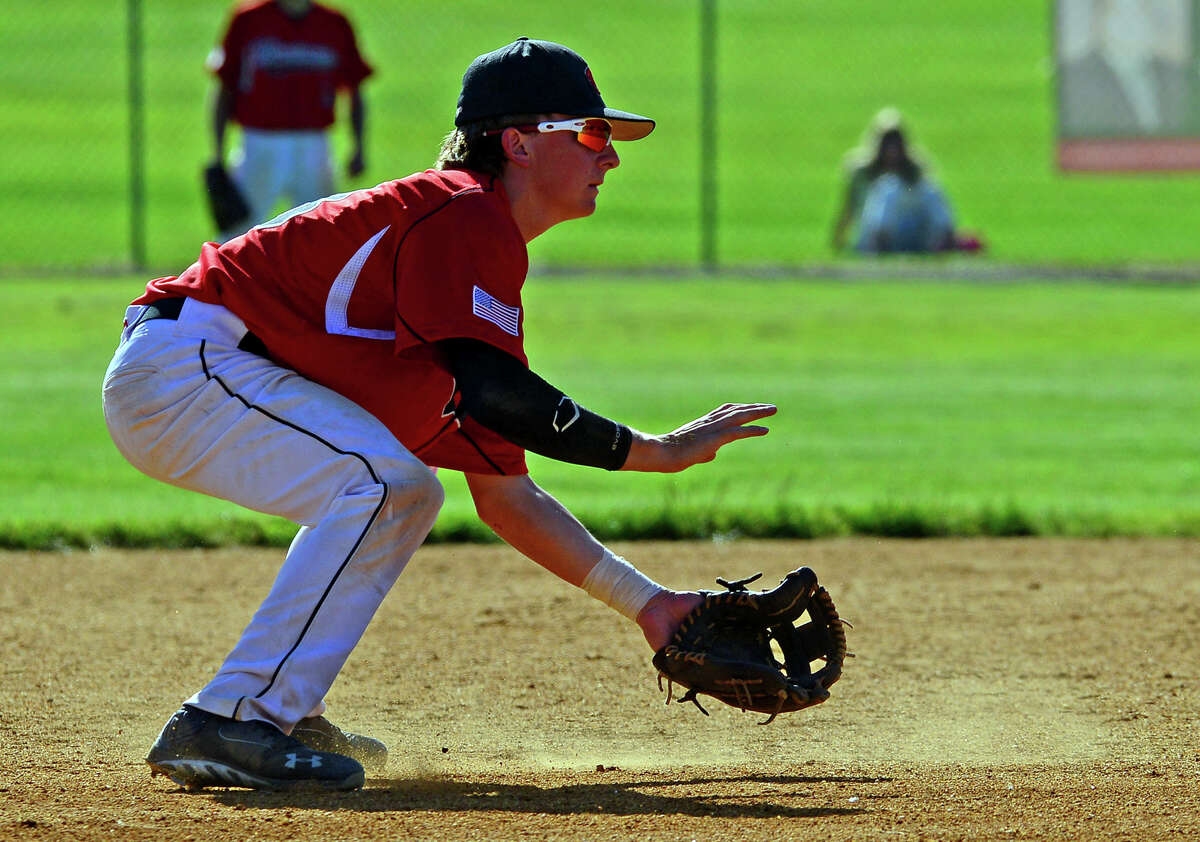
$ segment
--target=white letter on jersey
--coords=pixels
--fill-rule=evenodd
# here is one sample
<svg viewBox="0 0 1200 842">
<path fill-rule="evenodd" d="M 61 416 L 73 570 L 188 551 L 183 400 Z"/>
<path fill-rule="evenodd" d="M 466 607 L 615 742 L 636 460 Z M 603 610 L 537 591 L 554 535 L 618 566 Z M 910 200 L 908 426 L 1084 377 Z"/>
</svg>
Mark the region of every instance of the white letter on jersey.
<svg viewBox="0 0 1200 842">
<path fill-rule="evenodd" d="M 382 229 L 362 245 L 341 270 L 331 286 L 327 299 L 325 311 L 327 333 L 382 340 L 391 340 L 395 338 L 395 331 L 351 327 L 348 323 L 347 308 L 360 273 L 375 246 L 389 229 L 390 225 Z"/>
</svg>

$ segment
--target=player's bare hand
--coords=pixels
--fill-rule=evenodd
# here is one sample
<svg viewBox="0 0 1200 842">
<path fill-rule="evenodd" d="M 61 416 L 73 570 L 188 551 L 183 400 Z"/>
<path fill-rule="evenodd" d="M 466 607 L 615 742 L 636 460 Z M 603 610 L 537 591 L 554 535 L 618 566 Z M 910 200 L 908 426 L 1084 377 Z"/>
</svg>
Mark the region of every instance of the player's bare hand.
<svg viewBox="0 0 1200 842">
<path fill-rule="evenodd" d="M 663 591 L 650 600 L 638 615 L 636 620 L 651 648 L 656 652 L 668 643 L 681 622 L 704 598 L 697 592 Z"/>
<path fill-rule="evenodd" d="M 347 173 L 350 178 L 356 177 L 362 174 L 365 170 L 365 158 L 362 150 L 356 150 L 349 158 L 347 164 Z"/>
<path fill-rule="evenodd" d="M 736 440 L 765 435 L 770 428 L 752 423 L 776 413 L 777 408 L 770 404 L 725 404 L 665 435 L 657 436 L 635 433 L 629 455 L 622 470 L 671 473 L 684 470 L 696 464 L 712 461 L 721 447 Z"/>
</svg>

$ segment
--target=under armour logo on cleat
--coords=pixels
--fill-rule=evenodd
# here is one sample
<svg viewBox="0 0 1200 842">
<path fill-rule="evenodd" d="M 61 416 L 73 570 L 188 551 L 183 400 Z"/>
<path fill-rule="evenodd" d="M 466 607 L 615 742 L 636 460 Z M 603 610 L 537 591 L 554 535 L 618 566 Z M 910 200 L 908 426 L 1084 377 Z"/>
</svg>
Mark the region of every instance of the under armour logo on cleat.
<svg viewBox="0 0 1200 842">
<path fill-rule="evenodd" d="M 316 769 L 322 765 L 321 758 L 316 755 L 310 755 L 307 757 L 301 757 L 295 753 L 286 754 L 287 760 L 285 764 L 286 768 L 294 769 L 297 763 L 306 763 L 310 764 L 310 768 Z"/>
</svg>

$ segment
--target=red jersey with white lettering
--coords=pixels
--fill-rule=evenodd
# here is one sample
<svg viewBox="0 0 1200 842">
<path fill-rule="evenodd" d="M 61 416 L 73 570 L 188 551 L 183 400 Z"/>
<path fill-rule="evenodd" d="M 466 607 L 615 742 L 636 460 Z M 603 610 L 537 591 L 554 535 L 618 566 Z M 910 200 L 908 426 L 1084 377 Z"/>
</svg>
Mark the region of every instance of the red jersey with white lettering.
<svg viewBox="0 0 1200 842">
<path fill-rule="evenodd" d="M 455 381 L 434 342 L 459 337 L 485 341 L 528 364 L 523 347 L 521 292 L 529 264 L 525 242 L 514 221 L 502 183 L 488 176 L 461 170 L 429 171 L 301 206 L 222 245 L 205 243 L 198 260 L 181 275 L 153 280 L 134 304 L 147 304 L 164 297 L 185 296 L 229 308 L 265 343 L 273 360 L 352 399 L 383 421 L 404 445 L 427 464 L 475 473 L 526 474 L 524 451 L 466 417 L 457 418 Z"/>
<path fill-rule="evenodd" d="M 337 90 L 356 88 L 372 71 L 359 52 L 351 24 L 340 12 L 316 3 L 299 19 L 290 18 L 274 0 L 260 0 L 237 8 L 221 46 L 213 51 L 208 64 L 224 86 L 236 94 L 233 118 L 244 127 L 269 130 L 301 130 L 326 128 L 334 122 L 334 109 Z"/>
</svg>

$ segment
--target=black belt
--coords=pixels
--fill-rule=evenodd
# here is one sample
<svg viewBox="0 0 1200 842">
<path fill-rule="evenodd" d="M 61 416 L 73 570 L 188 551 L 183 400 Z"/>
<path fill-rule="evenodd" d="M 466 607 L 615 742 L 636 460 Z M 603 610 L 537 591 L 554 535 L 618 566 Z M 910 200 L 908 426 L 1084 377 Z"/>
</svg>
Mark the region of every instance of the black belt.
<svg viewBox="0 0 1200 842">
<path fill-rule="evenodd" d="M 148 305 L 144 305 L 141 313 L 132 327 L 143 322 L 158 319 L 177 320 L 187 298 L 182 297 L 160 299 Z M 237 349 L 265 357 L 269 356 L 268 350 L 260 338 L 248 331 L 238 344 Z"/>
</svg>

